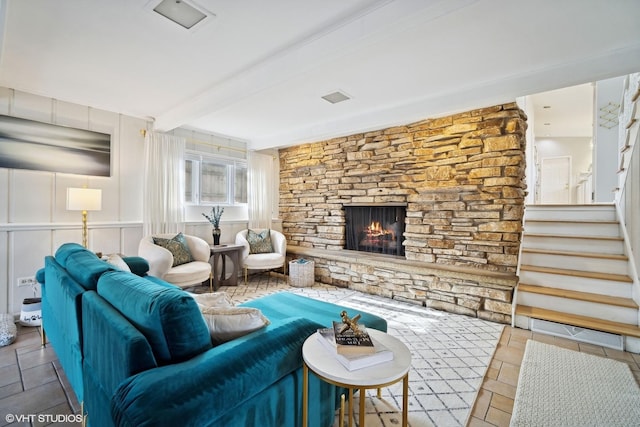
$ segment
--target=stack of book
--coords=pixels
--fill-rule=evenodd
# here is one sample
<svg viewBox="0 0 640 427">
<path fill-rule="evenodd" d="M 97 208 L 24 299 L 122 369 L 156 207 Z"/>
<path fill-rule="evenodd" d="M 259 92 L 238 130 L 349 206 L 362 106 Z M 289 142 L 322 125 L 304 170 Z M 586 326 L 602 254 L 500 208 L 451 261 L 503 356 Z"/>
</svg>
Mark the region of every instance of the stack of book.
<svg viewBox="0 0 640 427">
<path fill-rule="evenodd" d="M 361 325 L 360 328 L 361 334 L 357 335 L 350 330 L 341 333 L 341 328 L 343 325 L 339 322 L 334 322 L 333 328 L 322 328 L 318 329 L 317 337 L 326 349 L 346 368 L 351 371 L 368 367 L 393 360 L 393 352 L 382 344 L 371 337 L 367 332 L 365 327 Z"/>
</svg>

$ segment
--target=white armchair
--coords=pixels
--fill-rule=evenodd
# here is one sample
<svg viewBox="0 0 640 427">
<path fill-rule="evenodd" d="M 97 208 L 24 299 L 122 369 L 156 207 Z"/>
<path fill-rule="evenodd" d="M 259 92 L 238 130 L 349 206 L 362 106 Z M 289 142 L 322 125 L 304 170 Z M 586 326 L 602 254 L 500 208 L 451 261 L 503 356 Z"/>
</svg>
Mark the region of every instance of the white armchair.
<svg viewBox="0 0 640 427">
<path fill-rule="evenodd" d="M 188 247 L 194 261 L 179 265 L 173 267 L 174 258 L 171 252 L 167 249 L 154 243 L 153 237 L 158 237 L 168 239 L 174 238 L 175 234 L 158 234 L 153 236 L 147 236 L 143 237 L 139 244 L 138 252 L 138 256 L 145 258 L 149 264 L 149 275 L 157 277 L 182 288 L 186 288 L 203 282 L 207 280 L 211 281 L 210 246 L 206 241 L 198 237 L 189 235 L 184 235 Z"/>
<path fill-rule="evenodd" d="M 250 245 L 247 239 L 248 230 L 244 229 L 237 233 L 235 243 L 244 246 L 241 256 L 241 265 L 244 271 L 245 284 L 247 284 L 248 276 L 248 270 L 270 270 L 276 268 L 282 267 L 286 275 L 286 239 L 283 234 L 275 230 L 270 230 L 270 236 L 274 252 L 266 253 L 250 253 Z M 259 233 L 265 230 L 254 230 Z"/>
</svg>

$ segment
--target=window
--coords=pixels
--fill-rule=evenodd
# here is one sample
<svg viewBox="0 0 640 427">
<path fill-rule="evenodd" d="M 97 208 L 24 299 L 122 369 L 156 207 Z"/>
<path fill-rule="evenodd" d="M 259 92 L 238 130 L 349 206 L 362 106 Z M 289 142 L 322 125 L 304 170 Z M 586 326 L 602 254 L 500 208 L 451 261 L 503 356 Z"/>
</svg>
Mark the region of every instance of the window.
<svg viewBox="0 0 640 427">
<path fill-rule="evenodd" d="M 187 204 L 206 205 L 230 205 L 247 203 L 247 167 L 245 161 L 236 160 L 193 153 L 189 153 L 185 157 L 185 200 Z"/>
</svg>

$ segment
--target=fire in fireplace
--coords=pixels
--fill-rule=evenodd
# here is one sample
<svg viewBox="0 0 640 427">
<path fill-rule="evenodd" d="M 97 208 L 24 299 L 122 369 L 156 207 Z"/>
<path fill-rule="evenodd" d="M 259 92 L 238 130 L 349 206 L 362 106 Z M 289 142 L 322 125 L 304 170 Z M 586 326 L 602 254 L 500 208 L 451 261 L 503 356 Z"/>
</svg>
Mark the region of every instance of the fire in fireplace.
<svg viewBox="0 0 640 427">
<path fill-rule="evenodd" d="M 402 243 L 404 239 L 406 205 L 385 205 L 344 205 L 346 222 L 345 249 L 393 255 L 404 256 L 404 247 Z"/>
</svg>

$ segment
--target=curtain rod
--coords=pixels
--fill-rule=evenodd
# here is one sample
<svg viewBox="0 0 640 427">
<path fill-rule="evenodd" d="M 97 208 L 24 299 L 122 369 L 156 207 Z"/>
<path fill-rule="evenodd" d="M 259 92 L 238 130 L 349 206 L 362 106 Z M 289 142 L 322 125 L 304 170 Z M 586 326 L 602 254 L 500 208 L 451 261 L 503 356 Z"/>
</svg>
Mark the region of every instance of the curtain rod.
<svg viewBox="0 0 640 427">
<path fill-rule="evenodd" d="M 222 150 L 220 149 L 235 151 L 244 153 L 248 150 L 239 148 L 220 145 L 209 142 L 197 140 L 192 138 L 185 138 L 186 141 L 193 144 L 200 145 L 217 148 L 218 150 Z M 141 129 L 140 132 L 143 137 L 145 137 L 147 132 L 145 129 Z"/>
</svg>

